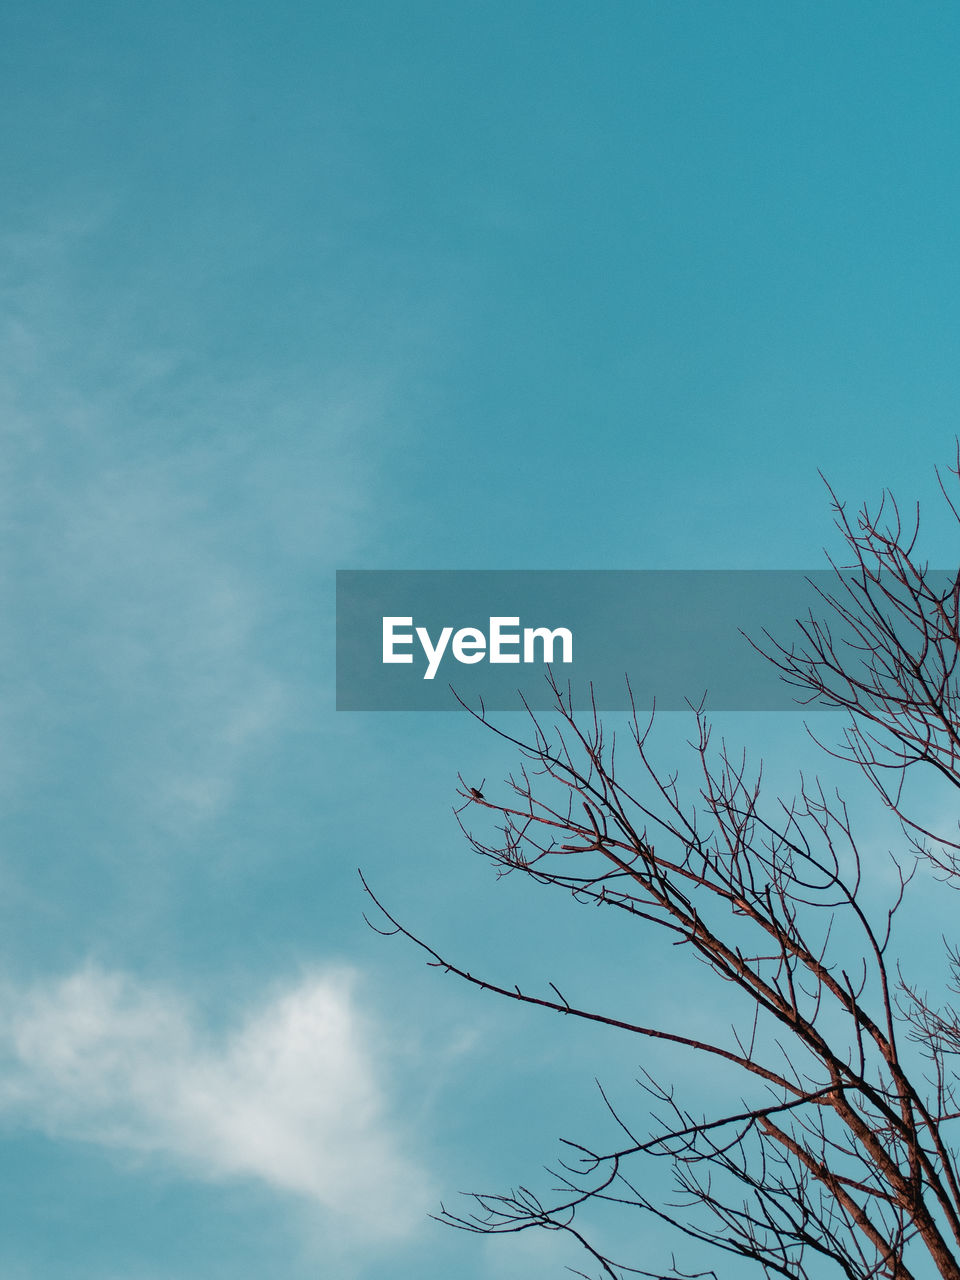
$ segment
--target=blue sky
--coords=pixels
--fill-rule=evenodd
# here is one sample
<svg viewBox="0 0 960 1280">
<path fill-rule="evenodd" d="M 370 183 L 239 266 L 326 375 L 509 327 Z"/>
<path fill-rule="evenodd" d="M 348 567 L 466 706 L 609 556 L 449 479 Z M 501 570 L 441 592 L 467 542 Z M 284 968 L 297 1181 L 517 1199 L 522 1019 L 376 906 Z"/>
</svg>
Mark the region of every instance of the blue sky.
<svg viewBox="0 0 960 1280">
<path fill-rule="evenodd" d="M 486 1280 L 559 1273 L 566 1256 L 555 1239 L 487 1243 L 441 1230 L 423 1216 L 459 1190 L 529 1181 L 565 1136 L 601 1121 L 593 1076 L 629 1085 L 636 1048 L 550 1024 L 457 987 L 363 926 L 358 864 L 405 917 L 476 965 L 544 983 L 576 954 L 585 984 L 612 981 L 587 920 L 471 863 L 450 813 L 458 771 L 500 778 L 511 761 L 460 716 L 334 713 L 333 593 L 335 568 L 815 568 L 836 541 L 818 467 L 855 503 L 889 485 L 928 511 L 930 559 L 950 564 L 957 538 L 937 507 L 933 465 L 949 463 L 960 418 L 959 93 L 960 13 L 941 4 L 275 4 L 25 4 L 9 0 L 0 19 L 3 101 L 0 141 L 0 658 L 0 1176 L 6 1208 L 0 1270 L 14 1280 L 135 1280 L 327 1276 Z M 729 726 L 783 761 L 777 779 L 807 756 L 798 717 L 742 717 Z M 616 939 L 653 1002 L 665 1000 L 661 958 L 647 940 Z"/>
</svg>

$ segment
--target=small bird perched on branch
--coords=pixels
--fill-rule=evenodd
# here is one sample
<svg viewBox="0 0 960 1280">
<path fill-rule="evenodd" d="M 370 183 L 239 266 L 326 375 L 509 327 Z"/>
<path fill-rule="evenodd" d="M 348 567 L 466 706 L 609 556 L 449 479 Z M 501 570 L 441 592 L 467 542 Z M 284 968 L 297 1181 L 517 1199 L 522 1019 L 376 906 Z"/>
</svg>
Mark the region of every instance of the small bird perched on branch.
<svg viewBox="0 0 960 1280">
<path fill-rule="evenodd" d="M 484 778 L 479 787 L 471 786 L 469 789 L 471 797 L 476 800 L 484 800 L 484 796 L 482 792 L 482 787 L 485 782 Z"/>
</svg>

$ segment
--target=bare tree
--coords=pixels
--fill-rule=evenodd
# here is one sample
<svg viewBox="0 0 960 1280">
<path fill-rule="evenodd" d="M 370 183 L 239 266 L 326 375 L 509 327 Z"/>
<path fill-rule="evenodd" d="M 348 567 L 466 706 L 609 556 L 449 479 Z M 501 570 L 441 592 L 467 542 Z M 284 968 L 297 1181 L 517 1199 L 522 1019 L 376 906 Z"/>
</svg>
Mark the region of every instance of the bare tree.
<svg viewBox="0 0 960 1280">
<path fill-rule="evenodd" d="M 647 1025 L 593 1003 L 570 1002 L 555 986 L 539 994 L 479 977 L 404 927 L 366 888 L 382 913 L 381 932 L 402 934 L 424 951 L 432 964 L 506 998 L 619 1029 L 641 1041 L 663 1040 L 743 1075 L 742 1104 L 713 1115 L 697 1115 L 649 1075 L 642 1082 L 653 1099 L 650 1122 L 641 1133 L 606 1099 L 619 1140 L 596 1148 L 569 1141 L 549 1195 L 528 1190 L 476 1195 L 462 1215 L 441 1208 L 441 1220 L 467 1230 L 493 1234 L 542 1228 L 567 1232 L 583 1245 L 596 1275 L 678 1277 L 691 1272 L 653 1271 L 609 1257 L 583 1227 L 583 1207 L 602 1202 L 647 1213 L 723 1255 L 752 1262 L 764 1276 L 906 1280 L 932 1274 L 960 1280 L 960 1170 L 950 1135 L 960 1117 L 955 1060 L 960 1051 L 960 1012 L 933 1004 L 896 959 L 893 925 L 918 864 L 933 869 L 951 887 L 960 887 L 960 842 L 908 810 L 904 780 L 913 766 L 927 765 L 960 788 L 960 701 L 954 677 L 960 655 L 960 571 L 944 582 L 916 554 L 919 514 L 906 524 L 889 493 L 873 516 L 865 507 L 853 519 L 832 492 L 837 524 L 854 567 L 836 568 L 835 590 L 822 593 L 820 614 L 801 620 L 794 644 L 763 641 L 764 651 L 805 699 L 849 713 L 841 745 L 823 749 L 857 764 L 903 831 L 890 900 L 876 913 L 870 867 L 864 864 L 844 801 L 819 783 L 802 781 L 797 798 L 768 802 L 744 755 L 713 748 L 703 707 L 696 710 L 697 782 L 691 799 L 650 760 L 650 725 L 633 708 L 626 753 L 595 710 L 581 717 L 559 686 L 551 720 L 530 715 L 530 734 L 523 740 L 489 723 L 483 709 L 470 712 L 515 749 L 521 761 L 499 797 L 461 781 L 458 818 L 471 846 L 504 874 L 517 874 L 661 932 L 745 998 L 749 1014 L 726 1042 L 702 1038 L 691 1027 Z M 658 1202 L 640 1189 L 636 1162 L 657 1157 L 670 1163 L 676 1191 Z M 945 947 L 944 966 L 960 991 L 960 952 Z M 960 513 L 938 472 L 943 493 L 960 525 Z M 492 835 L 475 834 L 486 810 Z M 960 447 L 952 476 L 960 482 Z"/>
</svg>

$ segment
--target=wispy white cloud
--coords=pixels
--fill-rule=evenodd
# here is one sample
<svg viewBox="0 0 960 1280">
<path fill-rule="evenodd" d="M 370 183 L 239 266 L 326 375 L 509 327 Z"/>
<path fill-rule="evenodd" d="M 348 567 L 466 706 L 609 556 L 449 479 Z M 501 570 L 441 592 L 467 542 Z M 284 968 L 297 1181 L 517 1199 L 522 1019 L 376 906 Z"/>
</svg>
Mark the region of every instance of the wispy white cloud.
<svg viewBox="0 0 960 1280">
<path fill-rule="evenodd" d="M 178 832 L 224 812 L 258 752 L 269 752 L 305 701 L 278 655 L 324 590 L 318 574 L 351 557 L 374 499 L 376 453 L 364 442 L 380 430 L 384 391 L 373 372 L 291 370 L 266 358 L 255 367 L 239 358 L 204 359 L 195 328 L 158 334 L 134 281 L 95 279 L 96 299 L 82 267 L 109 246 L 112 212 L 106 204 L 85 217 L 60 218 L 28 234 L 0 230 L 0 661 L 10 679 L 0 711 L 4 739 L 19 743 L 0 780 L 7 789 L 56 776 L 49 758 L 66 742 L 108 735 L 123 756 L 100 780 L 113 788 L 110 807 L 163 830 Z M 305 602 L 292 624 L 289 600 Z M 298 639 L 312 653 L 317 635 Z"/>
<path fill-rule="evenodd" d="M 251 1178 L 322 1208 L 338 1220 L 344 1233 L 382 1240 L 405 1236 L 416 1228 L 433 1199 L 425 1172 L 403 1148 L 381 1081 L 385 1068 L 376 1027 L 358 1008 L 353 973 L 334 969 L 311 976 L 246 1013 L 232 1029 L 214 1035 L 181 996 L 90 966 L 63 978 L 24 990 L 7 985 L 0 992 L 0 1114 L 55 1138 L 78 1140 L 170 1160 L 194 1178 L 216 1180 Z"/>
</svg>

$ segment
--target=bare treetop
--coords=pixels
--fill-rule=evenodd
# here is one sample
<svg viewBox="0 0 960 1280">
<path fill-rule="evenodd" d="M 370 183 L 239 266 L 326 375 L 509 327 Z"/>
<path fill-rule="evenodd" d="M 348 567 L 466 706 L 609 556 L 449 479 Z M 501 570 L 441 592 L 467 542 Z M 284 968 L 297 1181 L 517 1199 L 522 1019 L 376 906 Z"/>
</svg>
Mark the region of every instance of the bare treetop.
<svg viewBox="0 0 960 1280">
<path fill-rule="evenodd" d="M 943 583 L 916 554 L 919 516 L 905 524 L 892 497 L 853 518 L 830 491 L 849 563 L 837 564 L 837 591 L 822 594 L 823 615 L 799 620 L 794 642 L 766 638 L 766 655 L 806 696 L 850 714 L 841 746 L 824 750 L 856 762 L 902 827 L 891 898 L 878 914 L 864 889 L 876 866 L 865 865 L 844 800 L 819 782 L 803 782 L 795 799 L 768 798 L 745 753 L 714 746 L 703 706 L 695 710 L 695 779 L 663 774 L 652 758 L 649 721 L 632 712 L 628 740 L 617 740 L 597 713 L 576 716 L 571 695 L 556 685 L 553 718 L 531 716 L 523 738 L 490 724 L 483 710 L 467 710 L 518 753 L 518 765 L 502 786 L 461 784 L 458 820 L 470 845 L 503 875 L 518 874 L 585 903 L 618 912 L 694 954 L 720 984 L 718 1003 L 733 988 L 750 1013 L 725 1040 L 704 1039 L 677 1013 L 676 1025 L 649 1024 L 604 1005 L 602 992 L 587 1000 L 492 983 L 403 926 L 367 889 L 385 919 L 382 931 L 403 934 L 426 953 L 431 964 L 512 1000 L 619 1029 L 639 1042 L 668 1041 L 708 1064 L 722 1062 L 742 1077 L 742 1105 L 707 1117 L 684 1106 L 671 1084 L 643 1078 L 653 1109 L 641 1124 L 605 1100 L 620 1139 L 597 1146 L 567 1141 L 550 1190 L 476 1195 L 468 1211 L 441 1210 L 441 1220 L 473 1232 L 500 1233 L 542 1228 L 567 1232 L 581 1244 L 599 1276 L 739 1275 L 748 1261 L 764 1276 L 906 1280 L 930 1274 L 960 1280 L 960 1172 L 954 1147 L 960 1115 L 955 1064 L 960 1048 L 960 1014 L 933 1007 L 895 953 L 894 921 L 920 859 L 960 888 L 960 842 L 906 807 L 903 784 L 908 769 L 925 764 L 959 787 L 960 703 L 954 677 L 960 652 L 960 571 Z M 590 1229 L 589 1208 L 603 1203 L 651 1216 L 715 1251 L 716 1269 L 691 1273 L 677 1261 L 653 1271 L 641 1245 L 634 1259 L 613 1259 Z M 641 1191 L 636 1169 L 649 1158 L 668 1161 L 675 1189 L 657 1202 Z M 944 961 L 960 981 L 960 955 L 948 945 Z M 958 509 L 942 480 L 943 493 L 960 525 Z"/>
</svg>

